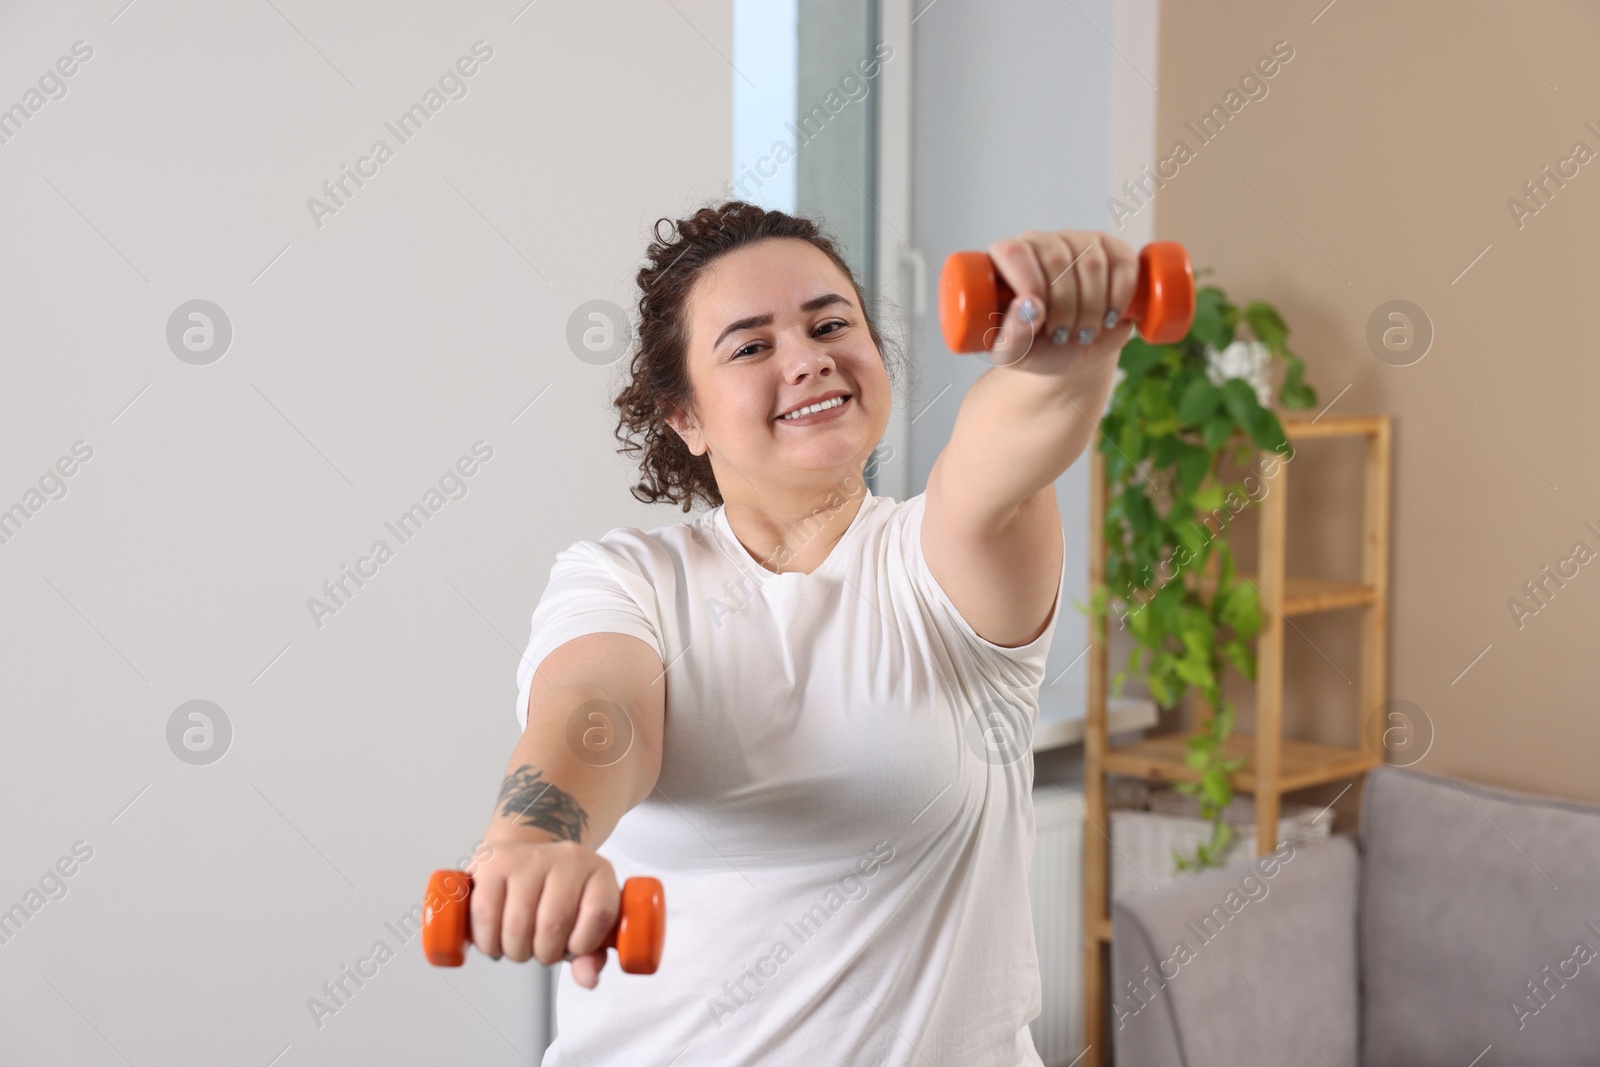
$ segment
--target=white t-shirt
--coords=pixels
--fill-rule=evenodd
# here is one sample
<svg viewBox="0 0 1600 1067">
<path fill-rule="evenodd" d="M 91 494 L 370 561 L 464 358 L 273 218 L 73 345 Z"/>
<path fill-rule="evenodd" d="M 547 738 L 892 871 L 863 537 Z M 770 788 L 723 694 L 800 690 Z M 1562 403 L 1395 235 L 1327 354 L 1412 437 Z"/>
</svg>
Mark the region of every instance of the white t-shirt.
<svg viewBox="0 0 1600 1067">
<path fill-rule="evenodd" d="M 810 574 L 768 572 L 736 539 L 720 506 L 688 522 L 651 529 L 621 528 L 558 553 L 518 673 L 517 720 L 525 725 L 531 678 L 542 658 L 569 639 L 599 631 L 634 635 L 656 649 L 667 668 L 663 763 L 656 790 L 624 817 L 599 849 L 622 879 L 648 874 L 663 881 L 667 918 L 662 963 L 654 975 L 628 975 L 610 959 L 595 990 L 584 989 L 560 966 L 556 1039 L 543 1066 L 945 1065 L 1041 1066 L 1027 1023 L 1041 1012 L 1040 985 L 1028 885 L 1035 831 L 1029 746 L 1062 586 L 1047 630 L 1024 647 L 1006 648 L 982 639 L 962 618 L 925 565 L 920 539 L 925 494 L 900 503 L 857 485 L 862 507 L 822 565 Z"/>
</svg>

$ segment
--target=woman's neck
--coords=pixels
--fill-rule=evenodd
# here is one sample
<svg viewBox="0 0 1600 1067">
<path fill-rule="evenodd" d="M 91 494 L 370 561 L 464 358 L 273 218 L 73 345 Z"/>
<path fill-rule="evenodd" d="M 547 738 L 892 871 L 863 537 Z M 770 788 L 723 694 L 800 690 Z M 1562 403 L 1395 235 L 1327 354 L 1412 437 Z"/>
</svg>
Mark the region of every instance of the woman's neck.
<svg viewBox="0 0 1600 1067">
<path fill-rule="evenodd" d="M 742 545 L 766 569 L 775 573 L 795 572 L 809 574 L 822 565 L 850 527 L 868 495 L 865 485 L 857 481 L 854 494 L 841 491 L 830 492 L 810 505 L 771 506 L 753 502 L 724 500 L 724 509 L 728 524 Z"/>
</svg>

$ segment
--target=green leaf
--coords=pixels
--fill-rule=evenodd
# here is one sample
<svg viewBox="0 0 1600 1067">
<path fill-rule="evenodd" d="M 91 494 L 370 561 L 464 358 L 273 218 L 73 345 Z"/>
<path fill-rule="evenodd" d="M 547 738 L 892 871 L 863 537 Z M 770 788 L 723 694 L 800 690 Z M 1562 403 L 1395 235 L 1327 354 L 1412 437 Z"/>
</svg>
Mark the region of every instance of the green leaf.
<svg viewBox="0 0 1600 1067">
<path fill-rule="evenodd" d="M 1196 513 L 1210 513 L 1223 506 L 1225 493 L 1219 485 L 1211 485 L 1199 490 L 1194 493 L 1192 500 Z"/>
<path fill-rule="evenodd" d="M 1202 435 L 1206 448 L 1215 451 L 1225 442 L 1238 425 L 1227 413 L 1218 413 L 1211 416 L 1203 426 Z"/>
<path fill-rule="evenodd" d="M 1149 644 L 1150 628 L 1154 621 L 1154 613 L 1146 606 L 1134 604 L 1127 617 L 1127 624 L 1129 632 L 1135 639 Z"/>
<path fill-rule="evenodd" d="M 1131 337 L 1119 356 L 1118 365 L 1127 377 L 1122 385 L 1130 384 L 1128 380 L 1138 380 L 1151 368 L 1161 361 L 1166 346 L 1155 346 L 1136 337 Z"/>
<path fill-rule="evenodd" d="M 1182 452 L 1178 457 L 1179 480 L 1182 493 L 1186 495 L 1195 493 L 1210 468 L 1211 454 L 1209 450 L 1185 444 Z"/>
<path fill-rule="evenodd" d="M 1119 449 L 1128 462 L 1135 463 L 1144 456 L 1145 442 L 1145 435 L 1138 420 L 1130 419 L 1122 426 L 1117 443 Z"/>
<path fill-rule="evenodd" d="M 1245 379 L 1231 378 L 1223 382 L 1221 389 L 1223 404 L 1236 425 L 1253 435 L 1255 426 L 1262 410 L 1253 387 Z"/>
<path fill-rule="evenodd" d="M 1196 375 L 1185 389 L 1178 405 L 1178 416 L 1181 422 L 1189 426 L 1201 426 L 1218 408 L 1222 402 L 1221 392 L 1202 375 Z"/>
<path fill-rule="evenodd" d="M 1170 629 L 1180 613 L 1186 594 L 1181 582 L 1168 582 L 1160 588 L 1153 603 L 1164 623 Z"/>
<path fill-rule="evenodd" d="M 1303 382 L 1304 362 L 1285 347 L 1281 353 L 1287 367 L 1283 384 L 1279 392 L 1279 399 L 1287 408 L 1301 410 L 1312 407 L 1316 404 L 1316 393 L 1314 389 Z"/>
<path fill-rule="evenodd" d="M 1262 448 L 1275 452 L 1282 452 L 1288 445 L 1286 433 L 1276 413 L 1268 409 L 1261 409 L 1261 423 L 1258 428 L 1259 432 L 1251 435 L 1254 441 Z"/>
<path fill-rule="evenodd" d="M 1169 689 L 1159 678 L 1152 674 L 1146 680 L 1147 687 L 1159 705 L 1163 707 L 1170 707 L 1175 702 Z"/>
<path fill-rule="evenodd" d="M 1204 686 L 1212 684 L 1214 680 L 1214 675 L 1209 665 L 1208 660 L 1189 657 L 1185 657 L 1176 661 L 1175 669 L 1179 677 L 1193 685 Z"/>
<path fill-rule="evenodd" d="M 1243 428 L 1259 448 L 1277 451 L 1286 441 L 1285 434 L 1275 414 L 1261 407 L 1253 387 L 1244 379 L 1232 378 L 1224 382 L 1221 390 L 1225 407 L 1237 425 Z"/>
<path fill-rule="evenodd" d="M 1219 622 L 1233 629 L 1240 640 L 1250 640 L 1259 632 L 1261 620 L 1256 589 L 1248 583 L 1241 581 L 1226 588 L 1216 602 L 1216 611 Z"/>
<path fill-rule="evenodd" d="M 1286 382 L 1280 390 L 1280 399 L 1284 406 L 1291 409 L 1300 410 L 1308 409 L 1315 406 L 1317 402 L 1315 390 L 1308 386 L 1292 385 Z"/>
<path fill-rule="evenodd" d="M 1190 335 L 1219 350 L 1226 348 L 1234 339 L 1234 328 L 1230 320 L 1229 312 L 1231 308 L 1221 290 L 1214 286 L 1203 286 L 1196 292 L 1195 315 L 1190 331 Z"/>
<path fill-rule="evenodd" d="M 1236 710 L 1231 703 L 1219 701 L 1213 705 L 1217 709 L 1213 716 L 1213 722 L 1219 738 L 1224 739 L 1232 733 L 1236 719 Z"/>
<path fill-rule="evenodd" d="M 1133 525 L 1135 533 L 1145 530 L 1155 521 L 1154 510 L 1141 483 L 1129 483 L 1122 492 L 1123 511 Z"/>
<path fill-rule="evenodd" d="M 1256 664 L 1248 646 L 1239 640 L 1229 640 L 1222 644 L 1222 653 L 1235 668 L 1241 676 L 1248 680 L 1256 680 Z"/>
<path fill-rule="evenodd" d="M 1248 324 L 1255 337 L 1275 353 L 1281 352 L 1288 330 L 1275 309 L 1264 301 L 1257 300 L 1251 302 L 1242 312 L 1242 316 Z"/>
<path fill-rule="evenodd" d="M 1212 804 L 1219 808 L 1225 807 L 1231 799 L 1231 788 L 1226 774 L 1220 770 L 1211 770 L 1206 772 L 1202 780 L 1202 787 L 1204 795 Z"/>
<path fill-rule="evenodd" d="M 1185 566 L 1196 571 L 1205 563 L 1206 547 L 1209 536 L 1198 521 L 1192 519 L 1184 522 L 1176 528 L 1177 538 L 1182 547 L 1188 551 L 1192 557 Z"/>
<path fill-rule="evenodd" d="M 1167 383 L 1158 378 L 1151 377 L 1144 380 L 1139 393 L 1139 407 L 1145 422 L 1144 431 L 1148 437 L 1158 437 L 1175 432 L 1179 427 L 1178 415 L 1168 392 Z"/>
</svg>

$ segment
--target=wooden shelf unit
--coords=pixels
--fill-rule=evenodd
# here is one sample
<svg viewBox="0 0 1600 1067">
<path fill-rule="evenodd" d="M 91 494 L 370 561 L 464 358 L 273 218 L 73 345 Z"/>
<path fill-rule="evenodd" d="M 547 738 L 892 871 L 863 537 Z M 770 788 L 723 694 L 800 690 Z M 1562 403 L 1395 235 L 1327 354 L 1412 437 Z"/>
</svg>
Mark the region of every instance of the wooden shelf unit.
<svg viewBox="0 0 1600 1067">
<path fill-rule="evenodd" d="M 1386 691 L 1389 530 L 1392 424 L 1389 416 L 1323 416 L 1303 418 L 1279 415 L 1294 448 L 1306 440 L 1357 436 L 1364 439 L 1362 577 L 1357 583 L 1285 574 L 1289 461 L 1278 459 L 1271 477 L 1265 477 L 1266 461 L 1278 456 L 1261 451 L 1264 492 L 1260 501 L 1259 574 L 1245 575 L 1258 587 L 1263 625 L 1257 636 L 1256 733 L 1230 736 L 1227 755 L 1248 761 L 1231 777 L 1236 790 L 1254 795 L 1258 853 L 1275 849 L 1282 793 L 1360 776 L 1382 762 L 1374 752 L 1281 737 L 1285 624 L 1289 616 L 1353 608 L 1361 610 L 1359 706 L 1364 715 L 1381 706 Z M 1107 729 L 1108 647 L 1091 630 L 1084 749 L 1085 807 L 1091 831 L 1084 834 L 1083 889 L 1084 1015 L 1086 1051 L 1081 1067 L 1103 1067 L 1110 1062 L 1108 1018 L 1110 920 L 1108 851 L 1110 846 L 1106 774 L 1122 774 L 1162 783 L 1197 779 L 1185 762 L 1185 734 L 1160 736 L 1110 748 Z M 1107 554 L 1102 532 L 1107 505 L 1104 460 L 1097 449 L 1091 449 L 1090 592 L 1105 586 Z M 1196 714 L 1205 710 L 1197 698 Z"/>
</svg>

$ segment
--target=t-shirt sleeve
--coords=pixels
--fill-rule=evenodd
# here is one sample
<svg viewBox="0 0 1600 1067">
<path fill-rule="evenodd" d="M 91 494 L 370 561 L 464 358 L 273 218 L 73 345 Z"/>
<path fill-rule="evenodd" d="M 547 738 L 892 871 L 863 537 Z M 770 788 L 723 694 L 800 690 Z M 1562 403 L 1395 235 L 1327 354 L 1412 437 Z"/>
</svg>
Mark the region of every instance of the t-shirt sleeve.
<svg viewBox="0 0 1600 1067">
<path fill-rule="evenodd" d="M 922 548 L 921 534 L 926 501 L 925 492 L 906 501 L 904 521 L 901 526 L 902 549 L 910 578 L 922 603 L 943 632 L 956 634 L 996 683 L 1016 688 L 1034 688 L 1042 683 L 1046 669 L 1046 661 L 1060 614 L 1065 575 L 1065 538 L 1062 547 L 1062 569 L 1055 591 L 1054 605 L 1048 626 L 1033 641 L 1021 646 L 1007 647 L 992 642 L 978 634 L 956 607 L 928 567 Z"/>
<path fill-rule="evenodd" d="M 621 633 L 641 639 L 660 655 L 662 651 L 655 590 L 634 557 L 610 542 L 612 534 L 599 541 L 579 541 L 556 555 L 547 584 L 532 615 L 530 639 L 517 668 L 518 691 L 516 713 L 520 727 L 526 729 L 527 708 L 533 676 L 544 657 L 568 641 L 591 633 Z"/>
</svg>

